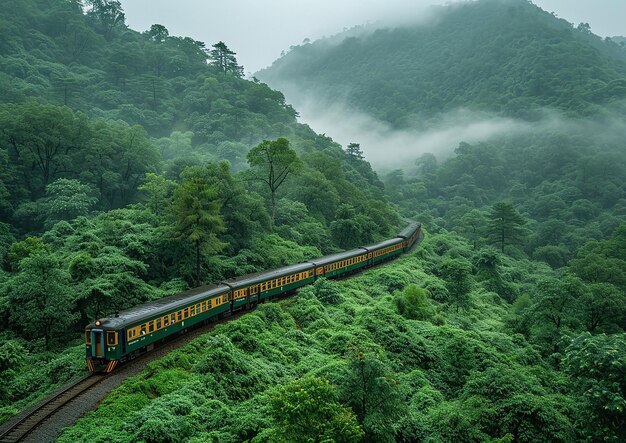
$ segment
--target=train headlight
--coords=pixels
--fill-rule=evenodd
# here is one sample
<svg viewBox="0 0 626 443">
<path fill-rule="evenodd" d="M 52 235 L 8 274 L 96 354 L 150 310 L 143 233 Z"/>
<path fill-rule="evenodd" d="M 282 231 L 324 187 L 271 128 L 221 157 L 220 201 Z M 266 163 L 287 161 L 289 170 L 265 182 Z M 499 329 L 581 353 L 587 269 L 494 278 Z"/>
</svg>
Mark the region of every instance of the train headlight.
<svg viewBox="0 0 626 443">
<path fill-rule="evenodd" d="M 95 323 L 96 326 L 101 326 L 101 321 L 99 320 L 98 319 Z"/>
</svg>

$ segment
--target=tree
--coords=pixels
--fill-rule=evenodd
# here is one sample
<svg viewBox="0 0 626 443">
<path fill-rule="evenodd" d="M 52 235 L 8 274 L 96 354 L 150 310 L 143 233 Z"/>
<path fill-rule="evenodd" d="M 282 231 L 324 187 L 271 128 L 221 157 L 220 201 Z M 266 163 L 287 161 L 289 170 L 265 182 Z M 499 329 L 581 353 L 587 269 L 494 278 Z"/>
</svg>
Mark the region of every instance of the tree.
<svg viewBox="0 0 626 443">
<path fill-rule="evenodd" d="M 209 51 L 209 56 L 210 64 L 218 69 L 221 73 L 229 73 L 239 77 L 243 77 L 243 67 L 238 64 L 235 57 L 236 53 L 229 49 L 224 42 L 220 41 L 212 46 L 214 48 Z"/>
<path fill-rule="evenodd" d="M 505 245 L 510 244 L 518 244 L 524 239 L 524 231 L 522 227 L 525 223 L 524 219 L 515 209 L 512 204 L 504 202 L 494 204 L 488 216 L 489 223 L 488 226 L 488 232 L 491 243 L 500 245 L 501 252 L 504 252 Z"/>
<path fill-rule="evenodd" d="M 7 254 L 7 261 L 11 269 L 15 271 L 19 270 L 20 264 L 22 260 L 39 253 L 50 253 L 51 249 L 50 246 L 43 242 L 41 238 L 37 237 L 28 237 L 25 239 L 11 244 Z"/>
<path fill-rule="evenodd" d="M 284 138 L 279 138 L 274 141 L 265 140 L 249 151 L 247 158 L 252 179 L 263 182 L 268 186 L 271 196 L 271 219 L 273 225 L 275 218 L 275 210 L 276 204 L 275 200 L 276 192 L 289 176 L 301 170 L 302 164 L 295 151 L 291 148 L 288 140 Z"/>
<path fill-rule="evenodd" d="M 321 442 L 359 442 L 363 436 L 363 432 L 351 410 L 338 404 L 336 390 L 328 381 L 314 377 L 308 376 L 296 380 L 274 391 L 270 399 L 270 415 L 276 424 L 275 433 L 279 441 L 308 443 Z"/>
<path fill-rule="evenodd" d="M 12 329 L 29 339 L 43 338 L 46 349 L 50 349 L 52 340 L 60 337 L 68 331 L 76 317 L 72 312 L 71 293 L 69 285 L 69 275 L 52 254 L 46 251 L 41 251 L 21 260 L 19 264 L 19 273 L 9 280 L 4 288 L 9 297 L 9 323 Z"/>
<path fill-rule="evenodd" d="M 579 428 L 589 441 L 620 442 L 626 441 L 626 334 L 602 335 L 592 336 L 588 333 L 584 333 L 572 341 L 565 351 L 566 355 L 563 365 L 573 382 L 573 390 L 580 405 L 579 414 Z"/>
<path fill-rule="evenodd" d="M 428 299 L 429 294 L 427 290 L 413 285 L 409 285 L 404 289 L 403 293 L 398 295 L 395 300 L 399 313 L 406 318 L 411 319 L 426 321 L 430 320 L 433 316 L 435 312 Z"/>
<path fill-rule="evenodd" d="M 472 209 L 461 217 L 460 229 L 461 233 L 471 241 L 473 246 L 473 249 L 476 250 L 480 241 L 481 241 L 486 222 L 486 219 L 482 211 L 476 209 Z"/>
<path fill-rule="evenodd" d="M 13 108 L 4 115 L 0 114 L 0 136 L 4 136 L 4 141 L 9 147 L 9 153 L 13 160 L 23 171 L 27 188 L 33 198 L 39 197 L 47 185 L 60 176 L 73 172 L 77 172 L 74 161 L 78 153 L 84 149 L 89 133 L 88 123 L 86 117 L 80 114 L 74 114 L 69 108 L 52 105 L 43 105 L 35 103 L 27 103 Z M 38 174 L 31 172 L 35 170 Z"/>
<path fill-rule="evenodd" d="M 564 327 L 572 324 L 576 318 L 576 310 L 580 296 L 587 290 L 581 279 L 571 275 L 564 275 L 560 279 L 552 278 L 545 278 L 537 283 L 537 292 L 534 298 L 534 304 L 526 310 L 526 315 L 533 319 L 538 328 L 537 330 L 542 340 L 552 345 L 552 352 L 559 353 L 559 342 Z"/>
<path fill-rule="evenodd" d="M 172 199 L 172 204 L 170 213 L 173 224 L 172 228 L 174 238 L 192 243 L 195 251 L 195 283 L 200 286 L 201 280 L 201 259 L 203 254 L 219 252 L 225 245 L 217 239 L 217 234 L 223 230 L 223 221 L 220 215 L 220 204 L 217 198 L 217 191 L 215 186 L 210 186 L 208 178 L 201 168 L 192 167 L 184 170 L 182 175 L 183 181 L 174 191 Z"/>
<path fill-rule="evenodd" d="M 105 39 L 109 39 L 114 28 L 125 23 L 125 15 L 120 1 L 116 0 L 87 0 L 86 4 L 92 8 L 88 11 L 88 15 L 94 16 L 100 23 L 104 32 Z"/>
<path fill-rule="evenodd" d="M 341 398 L 355 413 L 365 432 L 365 441 L 375 441 L 380 442 L 393 441 L 393 424 L 395 419 L 399 414 L 399 382 L 391 375 L 389 370 L 383 362 L 373 354 L 364 352 L 359 349 L 355 349 L 351 356 L 347 367 L 340 380 Z"/>
<path fill-rule="evenodd" d="M 146 32 L 146 33 L 151 40 L 157 43 L 161 43 L 165 41 L 169 36 L 169 32 L 165 26 L 158 24 L 152 24 L 150 30 Z"/>
<path fill-rule="evenodd" d="M 346 152 L 349 157 L 349 159 L 354 160 L 362 160 L 364 157 L 363 152 L 360 148 L 360 144 L 358 143 L 349 143 L 346 149 Z"/>
<path fill-rule="evenodd" d="M 626 320 L 626 298 L 623 292 L 613 285 L 606 283 L 593 283 L 586 285 L 586 289 L 578 300 L 578 310 L 582 320 L 587 330 L 593 333 L 599 327 Z"/>
<path fill-rule="evenodd" d="M 144 184 L 138 187 L 138 189 L 145 192 L 148 196 L 149 205 L 152 211 L 157 215 L 161 215 L 166 207 L 172 190 L 177 184 L 173 181 L 168 179 L 162 175 L 160 175 L 153 173 L 146 173 Z"/>
<path fill-rule="evenodd" d="M 86 215 L 97 200 L 93 195 L 94 191 L 92 187 L 73 179 L 58 179 L 46 187 L 46 196 L 41 201 L 41 207 L 45 221 L 45 226 L 50 227 L 55 223 L 61 220 L 71 220 L 80 215 Z"/>
<path fill-rule="evenodd" d="M 333 240 L 339 246 L 343 248 L 353 247 L 358 244 L 363 244 L 371 242 L 378 227 L 376 223 L 367 215 L 356 212 L 355 208 L 348 204 L 341 204 L 337 209 L 335 216 L 335 220 L 330 224 L 330 229 Z"/>
<path fill-rule="evenodd" d="M 468 308 L 470 303 L 469 294 L 472 287 L 472 283 L 470 275 L 471 269 L 471 265 L 466 259 L 445 259 L 441 265 L 440 271 L 446 283 L 446 288 L 452 299 L 451 302 L 457 307 L 457 311 L 461 308 Z"/>
</svg>

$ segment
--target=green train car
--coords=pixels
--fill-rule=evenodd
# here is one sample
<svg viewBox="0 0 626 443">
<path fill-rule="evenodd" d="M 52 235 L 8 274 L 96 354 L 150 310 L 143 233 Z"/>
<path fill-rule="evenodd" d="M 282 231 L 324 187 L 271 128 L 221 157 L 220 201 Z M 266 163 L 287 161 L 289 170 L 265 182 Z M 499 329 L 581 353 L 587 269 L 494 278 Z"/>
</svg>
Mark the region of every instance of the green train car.
<svg viewBox="0 0 626 443">
<path fill-rule="evenodd" d="M 91 372 L 110 372 L 119 364 L 150 350 L 157 344 L 186 331 L 197 324 L 209 322 L 238 310 L 248 309 L 265 300 L 291 292 L 300 287 L 314 283 L 317 278 L 335 278 L 391 259 L 410 250 L 421 236 L 421 223 L 412 223 L 397 236 L 378 243 L 315 259 L 306 262 L 254 274 L 245 275 L 208 286 L 199 287 L 121 312 L 113 317 L 101 318 L 88 325 L 85 330 L 86 352 L 86 362 Z"/>
</svg>

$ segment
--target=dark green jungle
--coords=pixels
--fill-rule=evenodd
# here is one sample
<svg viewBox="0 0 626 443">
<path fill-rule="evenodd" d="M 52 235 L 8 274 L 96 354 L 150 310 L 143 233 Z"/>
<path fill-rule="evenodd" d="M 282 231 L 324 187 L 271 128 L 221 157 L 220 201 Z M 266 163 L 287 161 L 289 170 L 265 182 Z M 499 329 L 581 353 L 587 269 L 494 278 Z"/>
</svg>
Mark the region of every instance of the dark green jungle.
<svg viewBox="0 0 626 443">
<path fill-rule="evenodd" d="M 66 382 L 85 374 L 83 328 L 94 319 L 206 283 L 302 261 L 395 236 L 408 219 L 422 221 L 426 239 L 413 252 L 390 263 L 340 281 L 322 280 L 281 301 L 265 304 L 174 351 L 116 389 L 96 409 L 62 434 L 60 442 L 600 442 L 626 442 L 626 38 L 601 39 L 586 24 L 572 25 L 523 0 L 482 0 L 437 8 L 433 23 L 376 29 L 373 24 L 293 48 L 269 68 L 248 79 L 227 42 L 201 42 L 172 35 L 158 23 L 142 34 L 129 28 L 118 0 L 3 0 L 0 15 L 0 424 Z M 303 123 L 280 90 L 291 84 L 327 100 L 339 97 L 350 107 L 398 130 L 429 130 L 456 109 L 519 122 L 528 128 L 474 143 L 462 142 L 445 155 L 416 153 L 402 169 L 374 170 L 356 143 L 344 147 Z M 264 162 L 254 152 L 271 146 L 289 167 L 287 179 L 272 186 L 263 181 Z"/>
</svg>

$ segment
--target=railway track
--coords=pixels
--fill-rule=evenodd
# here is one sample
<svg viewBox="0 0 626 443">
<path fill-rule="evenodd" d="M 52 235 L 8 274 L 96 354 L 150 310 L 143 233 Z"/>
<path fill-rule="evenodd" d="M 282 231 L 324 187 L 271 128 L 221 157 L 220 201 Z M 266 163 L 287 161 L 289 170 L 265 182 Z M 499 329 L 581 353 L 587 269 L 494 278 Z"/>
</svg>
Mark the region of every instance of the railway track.
<svg viewBox="0 0 626 443">
<path fill-rule="evenodd" d="M 17 420 L 13 422 L 9 426 L 0 436 L 0 443 L 15 443 L 23 440 L 34 430 L 44 423 L 51 416 L 80 395 L 101 382 L 108 376 L 104 374 L 88 374 L 75 382 L 64 387 L 54 393 L 38 404 L 19 415 Z"/>
</svg>

